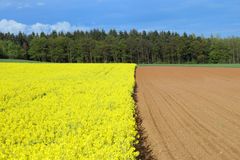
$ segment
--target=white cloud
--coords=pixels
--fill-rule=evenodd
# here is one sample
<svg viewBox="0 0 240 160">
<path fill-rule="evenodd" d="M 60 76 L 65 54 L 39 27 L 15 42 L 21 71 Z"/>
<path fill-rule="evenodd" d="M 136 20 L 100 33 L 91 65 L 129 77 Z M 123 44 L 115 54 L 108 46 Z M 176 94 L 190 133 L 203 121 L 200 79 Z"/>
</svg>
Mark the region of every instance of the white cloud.
<svg viewBox="0 0 240 160">
<path fill-rule="evenodd" d="M 27 25 L 20 23 L 17 22 L 13 20 L 9 20 L 3 19 L 0 21 L 0 32 L 8 33 L 6 32 L 8 32 L 16 34 L 17 33 L 21 31 L 22 32 L 26 31 L 27 27 Z"/>
<path fill-rule="evenodd" d="M 73 29 L 74 27 L 73 25 L 72 27 L 70 23 L 63 21 L 65 22 L 60 22 L 56 24 L 50 26 L 51 30 L 54 30 L 58 32 L 67 32 Z"/>
<path fill-rule="evenodd" d="M 62 32 L 72 32 L 76 30 L 86 30 L 89 28 L 73 25 L 72 25 L 68 22 L 65 21 L 56 23 L 57 24 L 48 24 L 36 23 L 32 25 L 28 25 L 11 20 L 2 19 L 1 21 L 0 19 L 0 32 L 8 33 L 6 32 L 8 32 L 16 34 L 20 32 L 25 32 L 23 33 L 29 34 L 33 32 L 37 33 L 46 32 L 44 33 L 49 33 L 53 31 Z"/>
<path fill-rule="evenodd" d="M 51 29 L 50 30 L 51 26 L 47 24 L 35 23 L 37 24 L 34 24 L 30 26 L 29 27 L 29 31 L 27 32 L 32 32 L 39 33 L 44 32 L 48 33 L 52 30 Z"/>
</svg>

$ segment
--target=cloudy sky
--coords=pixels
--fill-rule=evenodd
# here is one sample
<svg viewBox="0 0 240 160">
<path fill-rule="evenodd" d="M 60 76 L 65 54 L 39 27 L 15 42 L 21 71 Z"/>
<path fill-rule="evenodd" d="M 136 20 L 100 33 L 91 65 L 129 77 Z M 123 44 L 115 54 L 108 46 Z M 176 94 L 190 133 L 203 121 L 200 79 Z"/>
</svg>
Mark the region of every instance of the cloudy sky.
<svg viewBox="0 0 240 160">
<path fill-rule="evenodd" d="M 17 33 L 21 31 L 28 33 L 34 32 L 51 32 L 52 30 L 63 31 L 72 31 L 78 29 L 87 30 L 93 28 L 107 29 L 114 28 L 120 30 L 129 30 L 133 28 L 140 30 L 166 30 L 175 31 L 181 33 L 185 32 L 208 36 L 212 34 L 222 36 L 240 36 L 240 0 L 146 0 L 65 0 L 0 0 L 0 32 L 8 32 Z"/>
</svg>

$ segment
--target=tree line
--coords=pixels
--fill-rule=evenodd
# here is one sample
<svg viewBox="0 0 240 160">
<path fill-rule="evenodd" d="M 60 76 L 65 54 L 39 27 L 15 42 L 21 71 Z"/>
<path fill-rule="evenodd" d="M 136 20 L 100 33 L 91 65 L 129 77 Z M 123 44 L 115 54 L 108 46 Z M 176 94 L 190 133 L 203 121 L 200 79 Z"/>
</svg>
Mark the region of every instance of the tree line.
<svg viewBox="0 0 240 160">
<path fill-rule="evenodd" d="M 121 31 L 111 30 L 107 32 L 103 30 L 94 29 L 89 31 L 78 31 L 65 33 L 61 32 L 53 32 L 49 34 L 41 33 L 40 34 L 34 33 L 27 35 L 21 32 L 16 35 L 9 33 L 0 33 L 0 58 L 18 59 L 37 60 L 35 61 L 51 62 L 74 63 L 78 62 L 85 63 L 98 63 L 102 62 L 106 63 L 111 62 L 116 63 L 114 62 L 148 63 L 240 63 L 240 38 L 238 37 L 221 38 L 212 36 L 207 38 L 186 33 L 180 34 L 174 32 L 142 31 L 140 32 L 134 29 L 128 32 L 126 31 Z"/>
</svg>

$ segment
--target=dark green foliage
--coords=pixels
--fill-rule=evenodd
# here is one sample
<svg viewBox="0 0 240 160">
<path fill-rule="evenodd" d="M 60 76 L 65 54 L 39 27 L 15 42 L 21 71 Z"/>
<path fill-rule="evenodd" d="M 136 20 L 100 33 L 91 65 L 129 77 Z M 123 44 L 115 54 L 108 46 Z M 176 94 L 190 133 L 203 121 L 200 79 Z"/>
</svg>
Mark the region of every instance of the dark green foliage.
<svg viewBox="0 0 240 160">
<path fill-rule="evenodd" d="M 155 63 L 164 64 L 162 63 L 177 64 L 186 64 L 225 63 L 240 63 L 240 38 L 234 37 L 224 39 L 215 37 L 207 38 L 196 36 L 193 34 L 189 35 L 185 33 L 181 35 L 171 32 L 148 32 L 144 31 L 140 32 L 134 29 L 129 32 L 112 30 L 108 31 L 94 29 L 90 31 L 76 31 L 72 33 L 62 33 L 53 32 L 50 34 L 43 33 L 39 34 L 34 33 L 27 35 L 20 33 L 17 35 L 0 33 L 0 58 L 5 58 L 22 59 L 49 62 L 68 62 L 72 63 L 81 62 L 85 63 L 114 62 L 131 62 L 140 64 L 143 63 L 148 64 Z"/>
<path fill-rule="evenodd" d="M 21 49 L 21 46 L 17 44 L 10 40 L 0 40 L 0 57 L 3 58 L 19 59 L 23 59 L 24 57 L 24 51 L 22 47 Z"/>
<path fill-rule="evenodd" d="M 211 49 L 211 50 L 209 54 L 209 62 L 212 63 L 231 63 L 230 53 L 230 49 L 231 49 L 224 40 L 220 39 L 216 39 L 212 42 Z"/>
</svg>

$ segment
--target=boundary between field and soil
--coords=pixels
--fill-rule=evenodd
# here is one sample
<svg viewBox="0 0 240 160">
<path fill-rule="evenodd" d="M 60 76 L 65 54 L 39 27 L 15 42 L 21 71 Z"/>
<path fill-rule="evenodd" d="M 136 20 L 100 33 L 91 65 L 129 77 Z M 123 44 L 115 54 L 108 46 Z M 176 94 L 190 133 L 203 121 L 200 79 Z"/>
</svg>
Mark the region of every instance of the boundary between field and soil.
<svg viewBox="0 0 240 160">
<path fill-rule="evenodd" d="M 136 122 L 137 127 L 136 129 L 138 133 L 136 137 L 136 141 L 140 142 L 134 145 L 134 146 L 139 153 L 139 156 L 137 156 L 137 160 L 154 160 L 156 159 L 153 155 L 150 145 L 147 144 L 147 137 L 145 133 L 145 129 L 142 125 L 143 120 L 142 118 L 139 110 L 137 104 L 138 99 L 137 98 L 137 92 L 138 90 L 136 80 L 136 73 L 137 65 L 135 68 L 134 75 L 135 83 L 133 92 L 132 97 L 134 100 L 135 104 L 135 115 L 134 115 Z"/>
</svg>

